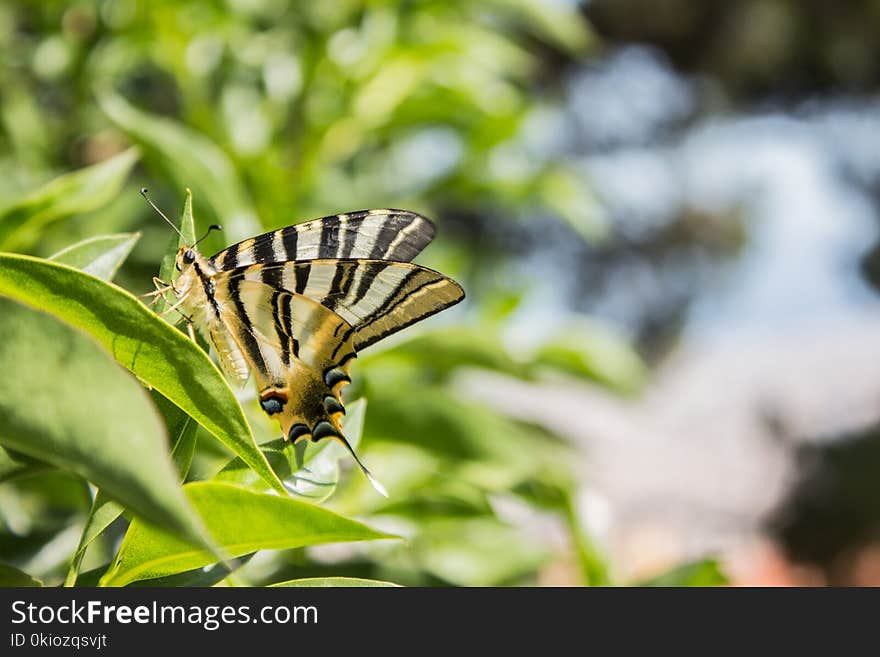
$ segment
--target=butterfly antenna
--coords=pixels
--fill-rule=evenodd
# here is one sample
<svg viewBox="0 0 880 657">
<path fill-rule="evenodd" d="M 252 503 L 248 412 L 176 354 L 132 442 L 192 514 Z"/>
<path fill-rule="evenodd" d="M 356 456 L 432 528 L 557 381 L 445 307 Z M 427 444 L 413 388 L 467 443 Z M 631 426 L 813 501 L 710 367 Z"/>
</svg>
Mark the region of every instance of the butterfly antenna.
<svg viewBox="0 0 880 657">
<path fill-rule="evenodd" d="M 336 436 L 339 440 L 347 449 L 376 491 L 386 498 L 388 498 L 389 494 L 382 484 L 377 480 L 359 458 L 352 447 L 343 435 Z"/>
<path fill-rule="evenodd" d="M 164 219 L 181 238 L 185 240 L 184 236 L 174 223 L 161 211 L 149 197 L 147 188 L 141 188 L 140 193 L 145 199 L 152 208 Z"/>
<path fill-rule="evenodd" d="M 213 231 L 218 230 L 222 230 L 222 226 L 217 224 L 213 224 L 207 228 L 207 232 L 192 245 L 193 248 L 206 238 Z"/>
</svg>

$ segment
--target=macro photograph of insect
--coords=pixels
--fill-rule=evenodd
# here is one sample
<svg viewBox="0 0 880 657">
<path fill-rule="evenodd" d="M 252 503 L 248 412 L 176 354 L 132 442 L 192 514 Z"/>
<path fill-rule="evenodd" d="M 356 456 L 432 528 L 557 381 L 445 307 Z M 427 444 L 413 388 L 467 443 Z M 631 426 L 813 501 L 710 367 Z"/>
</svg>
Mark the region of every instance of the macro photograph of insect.
<svg viewBox="0 0 880 657">
<path fill-rule="evenodd" d="M 858 9 L 820 10 L 817 2 L 542 0 L 295 3 L 290 0 L 78 0 L 38 3 L 8 0 L 0 12 L 0 587 L 327 588 L 674 587 L 880 585 L 880 407 L 880 244 L 878 240 L 880 37 L 861 29 Z"/>
</svg>

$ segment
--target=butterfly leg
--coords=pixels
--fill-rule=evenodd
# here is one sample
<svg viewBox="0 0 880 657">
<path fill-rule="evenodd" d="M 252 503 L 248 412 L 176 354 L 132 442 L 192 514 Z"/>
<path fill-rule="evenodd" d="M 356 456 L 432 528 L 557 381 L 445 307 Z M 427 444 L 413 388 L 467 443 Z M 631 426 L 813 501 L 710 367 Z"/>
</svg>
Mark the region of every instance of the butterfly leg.
<svg viewBox="0 0 880 657">
<path fill-rule="evenodd" d="M 156 295 L 152 295 L 153 297 L 147 305 L 149 307 L 156 305 L 159 301 L 164 299 L 164 296 L 157 294 Z"/>
<path fill-rule="evenodd" d="M 152 297 L 153 296 L 165 294 L 169 290 L 173 290 L 173 284 L 167 282 L 155 276 L 151 279 L 156 289 L 152 292 L 140 295 L 140 298 Z"/>
<path fill-rule="evenodd" d="M 139 298 L 148 298 L 152 297 L 152 299 L 148 305 L 151 306 L 158 302 L 161 299 L 163 299 L 165 294 L 169 291 L 174 290 L 173 284 L 168 283 L 162 280 L 157 277 L 153 277 L 152 281 L 156 289 L 153 291 L 139 296 Z"/>
<path fill-rule="evenodd" d="M 197 342 L 194 330 L 194 322 L 192 317 L 187 315 L 180 310 L 176 306 L 173 308 L 168 309 L 171 310 L 175 310 L 180 316 L 187 324 L 187 331 L 188 335 L 193 342 Z"/>
<path fill-rule="evenodd" d="M 176 293 L 176 289 L 173 282 L 167 282 L 159 278 L 154 276 L 152 280 L 157 289 L 162 289 L 163 292 L 169 289 Z"/>
<path fill-rule="evenodd" d="M 169 314 L 174 311 L 178 310 L 178 309 L 185 300 L 186 299 L 180 299 L 175 304 L 168 308 L 159 315 L 164 316 Z M 185 314 L 182 316 L 186 318 Z"/>
</svg>

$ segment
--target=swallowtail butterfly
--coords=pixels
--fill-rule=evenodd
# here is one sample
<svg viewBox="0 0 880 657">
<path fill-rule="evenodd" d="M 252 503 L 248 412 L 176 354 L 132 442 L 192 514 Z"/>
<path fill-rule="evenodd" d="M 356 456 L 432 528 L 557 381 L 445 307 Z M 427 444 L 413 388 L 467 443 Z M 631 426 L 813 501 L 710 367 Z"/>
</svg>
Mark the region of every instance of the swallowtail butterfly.
<svg viewBox="0 0 880 657">
<path fill-rule="evenodd" d="M 178 310 L 188 320 L 191 337 L 193 324 L 214 347 L 223 373 L 232 381 L 242 386 L 253 371 L 263 411 L 279 420 L 285 439 L 295 442 L 309 438 L 315 442 L 328 438 L 340 440 L 379 492 L 384 492 L 360 460 L 342 433 L 340 421 L 345 412 L 339 390 L 350 381 L 349 367 L 358 352 L 385 337 L 458 303 L 465 295 L 460 285 L 443 274 L 410 262 L 435 236 L 435 227 L 426 217 L 404 210 L 374 209 L 329 216 L 269 232 L 237 243 L 208 258 L 197 252 L 196 244 L 181 247 L 176 254 L 177 279 L 172 283 L 154 279 L 157 299 L 171 291 L 177 299 L 167 311 Z M 176 229 L 173 223 L 141 192 L 152 206 Z"/>
</svg>

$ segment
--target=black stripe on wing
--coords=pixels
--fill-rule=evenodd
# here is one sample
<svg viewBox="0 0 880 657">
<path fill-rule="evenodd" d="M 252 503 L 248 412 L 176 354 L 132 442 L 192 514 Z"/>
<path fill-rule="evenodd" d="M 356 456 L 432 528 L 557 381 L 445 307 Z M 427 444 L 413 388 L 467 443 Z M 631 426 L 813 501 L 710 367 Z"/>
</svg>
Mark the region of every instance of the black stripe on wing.
<svg viewBox="0 0 880 657">
<path fill-rule="evenodd" d="M 255 374 L 259 385 L 268 385 L 284 381 L 295 360 L 300 361 L 300 365 L 317 368 L 321 371 L 340 362 L 346 354 L 339 344 L 350 336 L 349 326 L 341 317 L 313 299 L 271 287 L 259 280 L 242 276 L 234 276 L 220 284 L 218 298 L 231 311 L 222 313 L 222 321 Z M 262 267 L 257 265 L 246 268 L 252 272 Z M 340 358 L 331 360 L 331 353 L 337 352 Z M 348 351 L 354 352 L 349 344 Z"/>
<path fill-rule="evenodd" d="M 371 259 L 409 262 L 435 237 L 435 227 L 429 219 L 410 211 L 394 209 L 372 209 L 325 217 L 263 234 L 231 246 L 210 258 L 217 269 L 226 270 L 249 265 L 296 260 L 333 259 Z"/>
<path fill-rule="evenodd" d="M 385 300 L 383 304 L 361 319 L 354 331 L 354 345 L 357 350 L 361 350 L 390 335 L 397 332 L 458 303 L 464 298 L 464 292 L 458 283 L 439 273 L 426 268 L 420 268 L 409 273 L 396 288 L 393 294 Z"/>
<path fill-rule="evenodd" d="M 236 316 L 242 329 L 235 332 L 236 341 L 240 344 L 249 360 L 258 371 L 265 371 L 266 367 L 257 339 L 254 333 L 254 328 L 249 314 L 243 302 L 240 291 L 241 286 L 244 281 L 244 277 L 237 277 L 230 280 L 227 292 L 236 307 Z"/>
<path fill-rule="evenodd" d="M 268 285 L 281 280 L 297 288 L 291 291 L 305 296 L 332 310 L 352 326 L 343 341 L 352 336 L 356 350 L 360 349 L 457 303 L 464 298 L 464 292 L 456 282 L 433 270 L 415 264 L 372 260 L 314 260 L 306 262 L 277 263 L 259 266 L 261 280 Z M 246 267 L 218 274 L 218 283 L 227 279 L 230 283 L 255 269 Z"/>
</svg>

